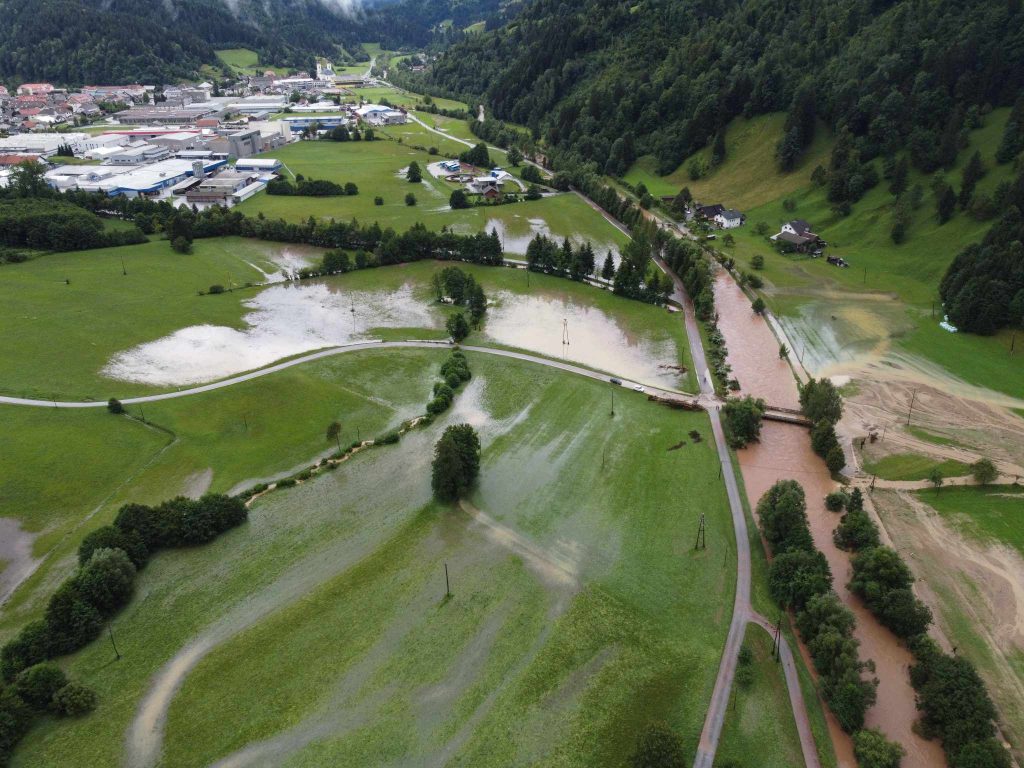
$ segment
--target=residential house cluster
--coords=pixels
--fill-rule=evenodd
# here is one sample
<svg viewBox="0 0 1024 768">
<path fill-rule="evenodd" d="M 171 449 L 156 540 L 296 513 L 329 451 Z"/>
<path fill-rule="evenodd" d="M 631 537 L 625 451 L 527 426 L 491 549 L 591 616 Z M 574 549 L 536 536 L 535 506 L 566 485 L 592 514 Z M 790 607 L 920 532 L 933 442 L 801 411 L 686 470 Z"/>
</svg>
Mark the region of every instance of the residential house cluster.
<svg viewBox="0 0 1024 768">
<path fill-rule="evenodd" d="M 737 210 L 725 208 L 723 204 L 703 205 L 696 202 L 692 209 L 693 215 L 698 218 L 712 223 L 721 229 L 732 229 L 741 226 L 746 220 L 746 216 Z"/>
</svg>

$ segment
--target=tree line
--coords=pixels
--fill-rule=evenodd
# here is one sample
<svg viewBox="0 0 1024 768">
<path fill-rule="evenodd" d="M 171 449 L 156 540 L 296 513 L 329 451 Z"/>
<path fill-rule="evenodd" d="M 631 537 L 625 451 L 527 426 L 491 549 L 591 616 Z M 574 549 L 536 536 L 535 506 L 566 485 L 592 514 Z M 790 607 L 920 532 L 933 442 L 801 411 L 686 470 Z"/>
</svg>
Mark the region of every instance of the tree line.
<svg viewBox="0 0 1024 768">
<path fill-rule="evenodd" d="M 837 473 L 845 466 L 846 460 L 834 427 L 842 417 L 842 398 L 833 383 L 825 377 L 816 380 L 812 377 L 805 383 L 799 385 L 799 399 L 802 413 L 812 422 L 811 435 L 812 450 L 823 459 L 832 473 Z"/>
<path fill-rule="evenodd" d="M 301 174 L 297 174 L 294 184 L 286 178 L 278 176 L 267 183 L 266 190 L 268 195 L 288 195 L 317 197 L 336 196 L 352 196 L 357 195 L 359 191 L 356 184 L 348 182 L 343 185 L 328 180 L 308 179 Z"/>
<path fill-rule="evenodd" d="M 917 692 L 923 735 L 940 739 L 950 765 L 954 768 L 1010 768 L 1009 754 L 995 737 L 996 712 L 983 682 L 971 663 L 964 657 L 944 653 L 926 633 L 932 621 L 931 611 L 912 591 L 914 576 L 899 553 L 881 544 L 880 530 L 864 509 L 862 496 L 858 488 L 851 493 L 837 492 L 829 506 L 835 511 L 846 510 L 832 536 L 839 547 L 854 552 L 849 590 L 860 597 L 875 617 L 905 643 L 914 655 L 916 663 L 910 670 L 911 683 Z"/>
</svg>

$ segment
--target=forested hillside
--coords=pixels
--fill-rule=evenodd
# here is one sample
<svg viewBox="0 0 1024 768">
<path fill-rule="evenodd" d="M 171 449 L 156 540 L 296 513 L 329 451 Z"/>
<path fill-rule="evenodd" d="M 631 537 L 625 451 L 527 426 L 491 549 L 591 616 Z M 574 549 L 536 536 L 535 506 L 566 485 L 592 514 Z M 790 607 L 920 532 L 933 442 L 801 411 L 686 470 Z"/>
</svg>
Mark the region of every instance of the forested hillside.
<svg viewBox="0 0 1024 768">
<path fill-rule="evenodd" d="M 312 56 L 337 54 L 336 44 L 358 48 L 361 25 L 314 0 L 243 0 L 230 6 L 222 0 L 117 0 L 0 0 L 0 79 L 11 82 L 44 80 L 64 84 L 145 82 L 157 83 L 195 76 L 200 65 L 216 63 L 215 48 L 246 47 L 259 51 L 262 60 L 282 66 L 308 67 Z"/>
<path fill-rule="evenodd" d="M 450 50 L 426 76 L 434 88 L 468 97 L 482 97 L 497 117 L 529 125 L 563 156 L 560 162 L 590 161 L 603 171 L 620 175 L 639 155 L 654 154 L 661 172 L 673 171 L 685 156 L 708 143 L 734 117 L 789 110 L 787 134 L 780 146 L 782 161 L 791 163 L 810 142 L 816 118 L 850 131 L 863 161 L 909 144 L 914 164 L 932 171 L 956 150 L 956 139 L 972 107 L 1010 105 L 1024 84 L 1024 17 L 1019 0 L 964 3 L 953 0 L 709 0 L 629 0 L 534 0 L 514 22 L 499 30 L 470 38 Z"/>
</svg>

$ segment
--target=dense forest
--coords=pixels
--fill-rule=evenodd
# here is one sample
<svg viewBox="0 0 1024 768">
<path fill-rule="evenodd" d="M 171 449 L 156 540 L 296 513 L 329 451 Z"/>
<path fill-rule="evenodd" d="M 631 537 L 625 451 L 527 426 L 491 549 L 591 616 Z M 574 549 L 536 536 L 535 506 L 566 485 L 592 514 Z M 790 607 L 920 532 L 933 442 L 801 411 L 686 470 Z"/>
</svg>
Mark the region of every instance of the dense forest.
<svg viewBox="0 0 1024 768">
<path fill-rule="evenodd" d="M 953 144 L 972 108 L 1011 104 L 1024 85 L 1024 13 L 1019 0 L 964 3 L 953 0 L 717 0 L 629 0 L 534 0 L 515 20 L 500 29 L 468 37 L 448 51 L 424 77 L 432 90 L 486 102 L 498 118 L 526 124 L 556 150 L 552 156 L 563 168 L 572 163 L 591 163 L 596 170 L 620 175 L 639 155 L 654 154 L 661 172 L 673 171 L 691 152 L 708 144 L 733 117 L 780 111 L 791 113 L 779 154 L 790 161 L 809 144 L 819 118 L 837 131 L 848 128 L 863 161 L 909 146 L 916 165 L 927 171 L 939 167 L 941 150 Z"/>
<path fill-rule="evenodd" d="M 311 70 L 314 55 L 341 61 L 350 55 L 363 60 L 362 41 L 380 41 L 384 47 L 394 49 L 460 40 L 462 27 L 508 12 L 499 0 L 399 0 L 361 9 L 359 4 L 332 3 L 321 0 L 47 0 L 0 0 L 0 82 L 50 81 L 70 85 L 141 82 L 162 83 L 197 77 L 202 64 L 219 66 L 215 49 L 243 47 L 257 51 L 262 63 Z"/>
<path fill-rule="evenodd" d="M 312 56 L 337 54 L 336 44 L 358 46 L 361 31 L 356 23 L 332 11 L 316 0 L 244 0 L 231 6 L 221 0 L 112 0 L 0 0 L 0 78 L 8 82 L 47 81 L 71 85 L 90 83 L 169 82 L 195 76 L 201 65 L 218 63 L 214 51 L 219 48 L 246 47 L 259 51 L 262 60 L 284 66 L 309 67 Z"/>
</svg>

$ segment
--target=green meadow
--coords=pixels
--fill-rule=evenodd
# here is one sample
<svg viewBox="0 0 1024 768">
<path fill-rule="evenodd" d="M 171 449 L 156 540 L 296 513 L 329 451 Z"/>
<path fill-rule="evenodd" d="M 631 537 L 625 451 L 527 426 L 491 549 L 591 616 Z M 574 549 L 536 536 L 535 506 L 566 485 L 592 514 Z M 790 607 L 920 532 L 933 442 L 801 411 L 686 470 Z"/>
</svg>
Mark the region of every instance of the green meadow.
<svg viewBox="0 0 1024 768">
<path fill-rule="evenodd" d="M 161 765 L 204 765 L 249 747 L 278 765 L 342 765 L 448 759 L 471 765 L 503 765 L 518 757 L 559 765 L 621 765 L 640 730 L 652 719 L 669 721 L 695 747 L 730 615 L 735 558 L 724 490 L 713 469 L 718 461 L 711 441 L 689 442 L 689 430 L 708 431 L 706 416 L 668 410 L 625 392 L 612 419 L 604 406 L 607 385 L 532 365 L 469 354 L 474 377 L 439 422 L 408 434 L 400 444 L 366 451 L 329 473 L 257 501 L 247 524 L 204 547 L 158 554 L 141 575 L 135 599 L 113 622 L 123 660 L 114 664 L 106 638 L 64 660 L 65 667 L 100 693 L 99 709 L 79 721 L 44 721 L 17 750 L 14 766 L 120 764 L 132 719 L 159 669 L 195 641 L 205 650 L 170 702 Z M 248 445 L 237 415 L 207 395 L 152 405 L 146 417 L 180 431 L 183 459 L 141 474 L 118 498 L 160 498 L 190 468 L 213 464 L 215 489 L 267 472 L 267 455 Z M 334 361 L 331 371 L 313 371 L 345 424 L 350 410 L 338 389 L 373 382 L 362 423 L 384 425 L 425 396 L 443 352 L 402 351 Z M 474 422 L 484 442 L 481 480 L 465 509 L 436 506 L 429 499 L 429 449 L 446 423 Z M 329 413 L 319 406 L 263 419 L 289 419 L 297 430 L 320 436 Z M 714 550 L 694 552 L 690 544 L 696 520 L 703 511 Z M 229 442 L 222 449 L 202 444 L 203 425 Z M 303 388 L 289 382 L 263 394 L 267 402 Z M 445 597 L 444 566 L 450 573 L 451 596 Z M 109 520 L 113 501 L 93 522 Z M 126 430 L 140 425 L 111 417 Z M 368 359 L 375 370 L 359 379 Z"/>
<path fill-rule="evenodd" d="M 931 489 L 917 492 L 918 497 L 941 514 L 957 530 L 982 543 L 1008 545 L 1024 555 L 1024 488 L 1013 486 L 974 486 Z"/>
<path fill-rule="evenodd" d="M 926 480 L 936 469 L 944 477 L 954 477 L 970 474 L 971 470 L 970 465 L 954 460 L 939 461 L 923 455 L 910 453 L 891 454 L 875 460 L 865 462 L 864 470 L 884 480 L 901 481 Z"/>
</svg>

